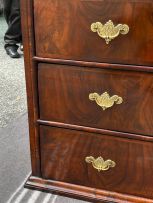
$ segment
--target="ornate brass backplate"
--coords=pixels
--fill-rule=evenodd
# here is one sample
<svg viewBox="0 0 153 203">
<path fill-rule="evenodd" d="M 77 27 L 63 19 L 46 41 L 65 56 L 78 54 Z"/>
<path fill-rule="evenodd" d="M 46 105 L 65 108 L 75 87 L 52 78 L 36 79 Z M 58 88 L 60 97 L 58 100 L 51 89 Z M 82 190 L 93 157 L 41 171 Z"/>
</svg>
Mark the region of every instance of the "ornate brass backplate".
<svg viewBox="0 0 153 203">
<path fill-rule="evenodd" d="M 92 163 L 92 166 L 100 172 L 101 171 L 106 171 L 110 169 L 111 168 L 115 167 L 116 165 L 117 164 L 113 161 L 108 159 L 109 160 L 104 161 L 104 160 L 101 156 L 95 159 L 93 156 L 88 156 L 90 157 L 86 157 L 85 160 L 87 163 Z"/>
<path fill-rule="evenodd" d="M 104 25 L 100 22 L 96 22 L 91 24 L 91 29 L 93 32 L 97 32 L 100 37 L 104 39 L 105 39 L 107 45 L 108 44 L 109 44 L 112 39 L 116 38 L 119 34 L 123 34 L 124 35 L 128 33 L 129 31 L 129 26 L 125 24 L 119 24 L 115 26 L 113 22 L 110 20 L 105 24 Z"/>
<path fill-rule="evenodd" d="M 101 108 L 102 106 L 103 111 L 104 110 L 111 107 L 115 104 L 121 104 L 123 101 L 122 97 L 117 96 L 119 95 L 114 95 L 110 97 L 110 95 L 106 92 L 104 92 L 104 93 L 100 95 L 97 93 L 91 93 L 89 94 L 89 98 L 91 101 L 95 101 Z"/>
</svg>

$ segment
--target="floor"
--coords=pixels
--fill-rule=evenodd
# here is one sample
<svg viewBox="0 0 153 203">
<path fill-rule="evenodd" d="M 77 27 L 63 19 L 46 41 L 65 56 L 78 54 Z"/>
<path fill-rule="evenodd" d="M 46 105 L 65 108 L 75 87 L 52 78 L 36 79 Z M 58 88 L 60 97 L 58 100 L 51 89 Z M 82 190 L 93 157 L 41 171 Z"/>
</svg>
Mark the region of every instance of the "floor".
<svg viewBox="0 0 153 203">
<path fill-rule="evenodd" d="M 10 57 L 6 55 L 4 48 L 3 36 L 7 27 L 6 23 L 2 17 L 0 17 L 0 203 L 85 203 L 85 202 L 68 198 L 58 196 L 41 192 L 28 190 L 23 188 L 23 184 L 25 179 L 31 170 L 30 165 L 30 154 L 29 149 L 28 128 L 27 111 L 26 102 L 25 79 L 24 73 L 23 56 L 19 59 L 10 59 Z"/>
<path fill-rule="evenodd" d="M 6 127 L 8 124 L 27 111 L 26 108 L 26 94 L 25 87 L 24 72 L 23 57 L 22 55 L 20 59 L 12 59 L 7 55 L 6 54 L 4 50 L 4 41 L 3 41 L 5 30 L 7 29 L 7 25 L 2 17 L 0 17 L 0 127 Z"/>
</svg>

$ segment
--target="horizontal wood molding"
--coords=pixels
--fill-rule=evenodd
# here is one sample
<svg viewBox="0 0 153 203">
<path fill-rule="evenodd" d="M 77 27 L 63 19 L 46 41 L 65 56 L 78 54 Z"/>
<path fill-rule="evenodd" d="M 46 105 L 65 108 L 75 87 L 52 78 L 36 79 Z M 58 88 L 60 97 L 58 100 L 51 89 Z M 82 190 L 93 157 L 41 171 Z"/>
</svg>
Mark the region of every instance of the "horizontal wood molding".
<svg viewBox="0 0 153 203">
<path fill-rule="evenodd" d="M 117 64 L 101 63 L 94 62 L 78 61 L 72 60 L 56 59 L 46 58 L 34 56 L 33 59 L 34 61 L 48 63 L 58 64 L 69 65 L 80 66 L 84 67 L 101 68 L 114 69 L 123 70 L 140 71 L 149 72 L 153 72 L 153 67 L 149 66 L 145 66 L 129 65 Z"/>
<path fill-rule="evenodd" d="M 38 124 L 43 125 L 45 125 L 55 127 L 70 129 L 75 130 L 89 132 L 93 133 L 97 133 L 113 136 L 119 137 L 132 139 L 136 139 L 145 141 L 149 141 L 153 142 L 153 137 L 151 136 L 140 135 L 129 133 L 114 131 L 104 129 L 100 129 L 88 127 L 75 125 L 71 124 L 61 123 L 59 122 L 47 121 L 39 119 L 37 120 Z"/>
<path fill-rule="evenodd" d="M 86 187 L 78 185 L 75 185 L 67 183 L 51 180 L 47 180 L 40 178 L 32 176 L 30 176 L 25 185 L 25 187 L 32 189 L 36 189 L 41 191 L 45 191 L 52 192 L 56 194 L 62 195 L 70 197 L 74 197 L 80 199 L 80 198 L 86 200 L 93 202 L 112 202 L 121 203 L 125 202 L 136 203 L 152 203 L 152 200 L 134 196 L 124 194 L 113 192 Z"/>
</svg>

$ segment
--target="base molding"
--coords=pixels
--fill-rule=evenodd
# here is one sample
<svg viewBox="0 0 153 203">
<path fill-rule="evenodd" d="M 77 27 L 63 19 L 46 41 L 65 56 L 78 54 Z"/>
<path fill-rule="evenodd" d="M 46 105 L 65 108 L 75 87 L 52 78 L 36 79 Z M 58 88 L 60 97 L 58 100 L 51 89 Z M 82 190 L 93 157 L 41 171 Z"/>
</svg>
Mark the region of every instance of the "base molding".
<svg viewBox="0 0 153 203">
<path fill-rule="evenodd" d="M 125 203 L 123 202 L 130 203 L 152 203 L 153 201 L 153 200 L 124 194 L 113 192 L 102 190 L 91 188 L 83 186 L 79 186 L 68 183 L 61 182 L 52 180 L 47 180 L 37 177 L 30 175 L 30 176 L 26 182 L 25 185 L 25 187 L 30 189 L 43 191 L 46 192 L 52 193 L 69 197 L 79 199 L 88 201 L 93 202 L 104 202 L 111 203 L 109 202 L 120 203 Z"/>
</svg>

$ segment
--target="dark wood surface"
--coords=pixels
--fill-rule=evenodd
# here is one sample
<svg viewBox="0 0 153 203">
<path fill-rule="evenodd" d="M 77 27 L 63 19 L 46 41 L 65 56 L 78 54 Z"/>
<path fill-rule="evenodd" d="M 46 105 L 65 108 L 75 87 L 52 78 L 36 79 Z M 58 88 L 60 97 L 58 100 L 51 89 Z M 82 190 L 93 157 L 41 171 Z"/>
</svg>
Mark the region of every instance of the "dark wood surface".
<svg viewBox="0 0 153 203">
<path fill-rule="evenodd" d="M 80 61 L 70 60 L 60 59 L 46 58 L 35 56 L 33 57 L 33 61 L 39 63 L 37 62 L 46 63 L 57 64 L 66 65 L 75 66 L 84 67 L 93 68 L 106 69 L 123 70 L 135 71 L 146 72 L 153 72 L 153 66 L 134 65 L 120 64 L 101 63 L 95 62 Z"/>
<path fill-rule="evenodd" d="M 78 125 L 81 125 L 89 127 L 100 128 L 118 131 L 142 134 L 149 135 L 153 135 L 153 115 L 150 110 L 153 105 L 153 74 L 142 73 L 138 72 L 118 71 L 94 69 L 70 66 L 43 64 L 39 64 L 38 69 L 39 102 L 40 110 L 40 117 L 41 119 Z M 101 94 L 107 91 L 112 96 L 117 94 L 123 98 L 123 103 L 119 105 L 115 105 L 112 107 L 103 111 L 101 107 L 97 105 L 95 101 L 89 101 L 89 94 L 95 92 Z"/>
<path fill-rule="evenodd" d="M 74 197 L 78 199 L 83 199 L 91 202 L 100 203 L 147 203 L 151 203 L 153 202 L 152 199 L 139 197 L 125 194 L 108 191 L 104 190 L 100 190 L 83 186 L 78 186 L 73 184 L 61 182 L 60 181 L 46 180 L 45 179 L 32 176 L 30 176 L 27 181 L 25 185 L 26 187 L 43 191 L 53 192 L 53 193 L 70 197 Z"/>
<path fill-rule="evenodd" d="M 62 129 L 58 128 L 40 126 L 41 164 L 42 178 L 48 179 L 79 185 L 100 189 L 144 197 L 153 198 L 153 182 L 149 180 L 152 176 L 153 161 L 152 157 L 153 151 L 153 146 L 151 142 L 137 141 L 127 139 L 115 138 L 111 136 L 95 134 L 78 131 Z M 95 158 L 102 156 L 105 160 L 110 159 L 116 163 L 116 167 L 111 168 L 107 171 L 98 172 L 92 165 L 85 162 L 85 157 L 92 156 Z"/>
<path fill-rule="evenodd" d="M 34 3 L 34 9 L 36 49 L 36 55 L 43 57 L 54 58 L 69 59 L 87 61 L 118 63 L 129 64 L 152 65 L 153 61 L 153 53 L 152 49 L 153 45 L 153 22 L 152 18 L 153 14 L 153 0 L 120 0 L 116 1 L 110 0 L 104 1 L 94 0 L 96 1 L 78 0 L 73 1 L 69 0 L 64 1 L 58 0 L 51 1 L 49 0 L 36 0 Z M 115 39 L 108 45 L 106 45 L 105 41 L 99 37 L 96 33 L 91 32 L 90 25 L 94 22 L 101 21 L 104 25 L 108 20 L 112 20 L 116 24 L 127 24 L 130 28 L 130 32 L 126 35 L 121 35 Z"/>
<path fill-rule="evenodd" d="M 153 129 L 152 124 L 153 120 L 152 111 L 153 101 L 152 94 L 153 74 L 148 72 L 153 72 L 153 0 L 130 0 L 120 1 L 107 0 L 103 1 L 69 0 L 62 1 L 58 0 L 27 0 L 21 2 L 21 9 L 26 79 L 28 102 L 32 170 L 32 174 L 25 185 L 30 188 L 88 200 L 92 202 L 139 203 L 153 203 L 153 185 L 152 181 L 153 167 L 153 145 L 152 141 Z M 126 35 L 121 35 L 115 39 L 108 45 L 95 33 L 91 32 L 90 27 L 91 23 L 98 21 L 105 23 L 111 19 L 115 24 L 124 23 L 129 24 L 130 32 Z M 108 91 L 111 95 L 116 94 L 124 98 L 123 104 L 114 106 L 104 112 L 93 102 L 89 101 L 88 96 L 89 92 L 96 91 L 100 94 L 104 91 Z M 102 156 L 106 159 L 111 158 L 117 162 L 116 166 L 103 174 L 95 171 L 91 165 L 85 163 L 82 157 L 87 155 L 92 152 L 94 156 Z M 38 130 L 41 124 L 41 131 Z M 44 125 L 56 126 L 49 127 Z"/>
<path fill-rule="evenodd" d="M 109 130 L 96 128 L 82 126 L 69 124 L 65 123 L 56 122 L 52 121 L 49 121 L 38 119 L 37 122 L 39 125 L 43 125 L 48 126 L 62 128 L 68 129 L 77 130 L 85 132 L 98 133 L 104 135 L 109 135 L 117 137 L 121 137 L 121 138 L 125 137 L 126 138 L 138 140 L 147 141 L 153 142 L 153 136 L 149 136 L 137 134 L 122 132 Z"/>
<path fill-rule="evenodd" d="M 39 129 L 36 125 L 36 121 L 38 118 L 39 111 L 37 97 L 38 99 L 37 82 L 37 73 L 36 64 L 32 59 L 35 54 L 35 50 L 33 34 L 33 26 L 34 28 L 33 21 L 33 3 L 31 0 L 27 0 L 25 1 L 21 1 L 21 6 L 22 30 L 22 34 L 24 50 L 25 73 L 26 79 L 27 99 L 28 109 L 29 129 L 30 136 L 30 140 L 31 158 L 32 174 L 35 176 L 40 176 L 40 166 L 39 147 Z"/>
</svg>

